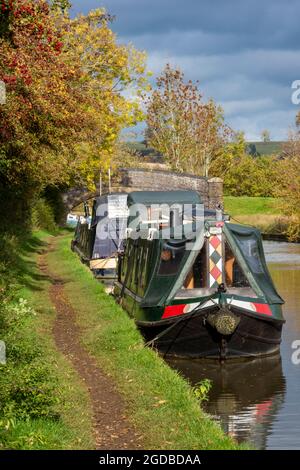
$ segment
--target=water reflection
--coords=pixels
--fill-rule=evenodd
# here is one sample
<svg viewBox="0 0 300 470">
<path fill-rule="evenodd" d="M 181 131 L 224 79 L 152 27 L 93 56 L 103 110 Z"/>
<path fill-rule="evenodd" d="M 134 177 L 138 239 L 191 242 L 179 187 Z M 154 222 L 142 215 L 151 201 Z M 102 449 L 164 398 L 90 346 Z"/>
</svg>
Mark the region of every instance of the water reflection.
<svg viewBox="0 0 300 470">
<path fill-rule="evenodd" d="M 294 340 L 300 340 L 300 244 L 264 242 L 266 258 L 274 281 L 280 295 L 285 299 L 284 314 L 286 323 L 283 329 L 283 338 L 281 348 L 281 357 L 270 358 L 222 365 L 211 362 L 207 363 L 184 360 L 172 360 L 171 365 L 177 369 L 194 384 L 205 378 L 213 380 L 213 387 L 209 395 L 209 401 L 204 405 L 207 411 L 219 421 L 225 431 L 233 435 L 239 441 L 247 440 L 260 449 L 300 449 L 300 365 L 294 365 L 291 360 L 293 350 L 291 346 Z"/>
<path fill-rule="evenodd" d="M 267 260 L 273 279 L 281 295 L 285 299 L 284 314 L 286 319 L 286 323 L 283 329 L 283 339 L 281 347 L 281 354 L 283 366 L 283 371 L 286 379 L 287 387 L 286 396 L 283 405 L 275 422 L 267 443 L 267 449 L 300 449 L 300 365 L 293 364 L 291 360 L 293 340 L 300 340 L 300 244 L 275 243 L 269 242 L 265 244 Z"/>
<path fill-rule="evenodd" d="M 230 362 L 223 364 L 201 361 L 177 360 L 171 360 L 170 365 L 178 370 L 194 385 L 206 377 L 212 381 L 213 386 L 209 394 L 209 401 L 203 404 L 205 410 L 212 415 L 221 425 L 223 429 L 239 441 L 250 441 L 257 449 L 264 449 L 271 426 L 284 399 L 286 385 L 282 370 L 282 365 L 280 356 L 269 358 L 234 363 Z"/>
</svg>

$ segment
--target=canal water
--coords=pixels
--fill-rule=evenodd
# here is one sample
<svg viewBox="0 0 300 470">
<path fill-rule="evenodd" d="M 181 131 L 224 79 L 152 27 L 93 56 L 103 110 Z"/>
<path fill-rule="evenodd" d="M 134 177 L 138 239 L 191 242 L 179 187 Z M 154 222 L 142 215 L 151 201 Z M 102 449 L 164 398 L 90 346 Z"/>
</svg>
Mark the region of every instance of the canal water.
<svg viewBox="0 0 300 470">
<path fill-rule="evenodd" d="M 292 347 L 295 340 L 300 340 L 300 244 L 264 242 L 266 257 L 273 279 L 281 296 L 285 299 L 284 313 L 286 321 L 283 331 L 283 339 L 281 347 L 281 355 L 274 358 L 247 361 L 239 363 L 227 363 L 223 365 L 210 362 L 182 360 L 175 360 L 169 361 L 171 366 L 180 371 L 192 384 L 196 384 L 205 378 L 209 378 L 213 385 L 208 397 L 208 401 L 203 404 L 205 410 L 217 420 L 225 431 L 236 438 L 240 442 L 247 441 L 251 443 L 258 449 L 300 449 L 300 365 L 293 364 L 292 355 L 295 351 Z"/>
</svg>

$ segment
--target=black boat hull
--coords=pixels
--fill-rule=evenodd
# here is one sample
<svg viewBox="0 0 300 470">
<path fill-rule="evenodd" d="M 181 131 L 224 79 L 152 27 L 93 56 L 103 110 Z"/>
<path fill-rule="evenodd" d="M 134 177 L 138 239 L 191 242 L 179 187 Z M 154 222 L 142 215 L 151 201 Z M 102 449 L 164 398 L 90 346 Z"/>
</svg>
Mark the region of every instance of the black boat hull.
<svg viewBox="0 0 300 470">
<path fill-rule="evenodd" d="M 242 357 L 255 357 L 272 355 L 278 353 L 280 349 L 282 326 L 282 322 L 261 319 L 235 311 L 234 313 L 240 317 L 240 321 L 234 333 L 228 336 L 223 336 L 205 320 L 207 313 L 200 312 L 186 318 L 179 319 L 175 317 L 166 321 L 154 322 L 150 323 L 144 322 L 137 322 L 138 326 L 146 341 L 149 342 L 165 356 L 176 357 L 204 358 L 221 359 L 232 359 Z"/>
</svg>

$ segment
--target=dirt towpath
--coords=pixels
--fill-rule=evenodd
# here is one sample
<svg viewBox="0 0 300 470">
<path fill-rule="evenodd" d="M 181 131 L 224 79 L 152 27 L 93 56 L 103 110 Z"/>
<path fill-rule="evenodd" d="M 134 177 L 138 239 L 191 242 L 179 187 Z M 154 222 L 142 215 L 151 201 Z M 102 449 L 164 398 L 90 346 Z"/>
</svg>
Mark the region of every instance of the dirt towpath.
<svg viewBox="0 0 300 470">
<path fill-rule="evenodd" d="M 50 250 L 55 250 L 55 242 L 49 245 L 39 256 L 38 264 L 41 271 L 50 279 L 51 283 L 49 292 L 51 301 L 57 313 L 53 329 L 53 334 L 57 348 L 68 358 L 86 386 L 89 392 L 93 414 L 93 428 L 95 439 L 95 446 L 97 450 L 114 449 L 118 450 L 128 449 L 132 450 L 140 448 L 141 439 L 136 433 L 128 421 L 123 401 L 110 378 L 106 376 L 96 363 L 95 359 L 86 350 L 81 343 L 81 331 L 76 322 L 76 313 L 70 304 L 64 287 L 67 281 L 59 278 L 50 270 L 47 261 L 47 255 Z"/>
</svg>

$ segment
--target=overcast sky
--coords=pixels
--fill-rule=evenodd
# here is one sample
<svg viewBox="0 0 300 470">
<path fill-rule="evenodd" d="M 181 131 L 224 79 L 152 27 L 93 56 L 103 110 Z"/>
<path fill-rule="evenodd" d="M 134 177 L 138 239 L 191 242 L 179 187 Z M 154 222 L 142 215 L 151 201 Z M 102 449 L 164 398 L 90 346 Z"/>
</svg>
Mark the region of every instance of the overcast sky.
<svg viewBox="0 0 300 470">
<path fill-rule="evenodd" d="M 104 6 L 116 19 L 112 26 L 121 42 L 132 42 L 136 48 L 146 50 L 148 57 L 148 67 L 157 76 L 167 62 L 180 67 L 188 78 L 200 81 L 200 88 L 206 98 L 212 97 L 223 106 L 227 122 L 235 129 L 245 131 L 248 140 L 259 140 L 261 131 L 266 128 L 270 131 L 272 140 L 281 140 L 286 138 L 289 127 L 294 124 L 294 117 L 300 106 L 293 105 L 291 101 L 291 85 L 294 80 L 300 79 L 300 0 L 127 0 L 73 0 L 73 12 L 86 12 L 93 8 Z"/>
</svg>

